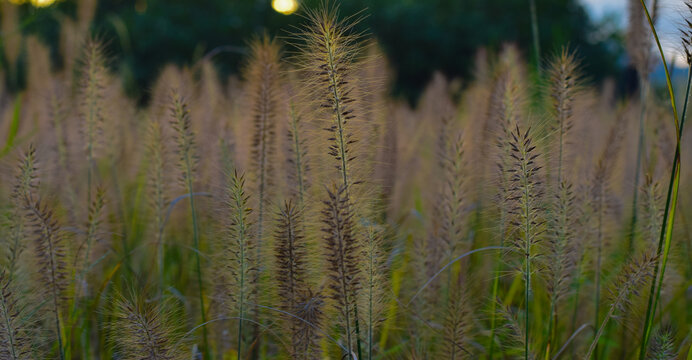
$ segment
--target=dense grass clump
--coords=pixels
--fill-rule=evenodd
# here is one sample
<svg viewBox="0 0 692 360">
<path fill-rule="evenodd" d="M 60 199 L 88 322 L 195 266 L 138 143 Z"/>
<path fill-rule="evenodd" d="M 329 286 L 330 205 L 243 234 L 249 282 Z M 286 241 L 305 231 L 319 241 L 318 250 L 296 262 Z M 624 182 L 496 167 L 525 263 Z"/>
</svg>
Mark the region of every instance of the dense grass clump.
<svg viewBox="0 0 692 360">
<path fill-rule="evenodd" d="M 388 65 L 376 42 L 355 31 L 356 18 L 343 16 L 334 5 L 305 11 L 304 24 L 282 39 L 264 35 L 250 40 L 242 76 L 220 81 L 208 56 L 189 68 L 166 67 L 151 92 L 151 102 L 143 107 L 126 98 L 110 71 L 101 45 L 73 27 L 63 27 L 64 36 L 85 46 L 65 46 L 65 67 L 28 78 L 27 94 L 0 96 L 0 128 L 12 134 L 0 139 L 0 226 L 0 359 L 536 359 L 681 359 L 690 357 L 692 314 L 689 295 L 692 278 L 692 230 L 688 229 L 690 149 L 682 137 L 689 91 L 682 98 L 669 80 L 667 95 L 650 82 L 651 44 L 658 44 L 653 19 L 642 1 L 632 1 L 629 50 L 642 85 L 636 97 L 615 100 L 610 86 L 596 88 L 580 75 L 579 49 L 564 49 L 551 56 L 534 49 L 540 67 L 529 66 L 511 44 L 494 54 L 478 56 L 475 76 L 461 87 L 436 75 L 415 107 L 387 95 Z M 681 37 L 689 62 L 690 28 Z M 38 42 L 28 41 L 29 53 L 43 52 Z M 673 122 L 665 95 L 671 98 Z"/>
</svg>

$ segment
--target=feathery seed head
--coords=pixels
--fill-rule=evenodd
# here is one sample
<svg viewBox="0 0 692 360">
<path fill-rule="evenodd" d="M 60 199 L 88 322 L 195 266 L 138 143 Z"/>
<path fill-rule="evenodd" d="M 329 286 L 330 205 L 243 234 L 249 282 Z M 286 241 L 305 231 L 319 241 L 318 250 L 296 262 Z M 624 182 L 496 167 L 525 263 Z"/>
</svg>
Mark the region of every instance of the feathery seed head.
<svg viewBox="0 0 692 360">
<path fill-rule="evenodd" d="M 181 173 L 180 180 L 183 186 L 190 192 L 192 192 L 190 188 L 194 180 L 194 175 L 198 160 L 195 147 L 195 140 L 192 128 L 190 115 L 186 101 L 177 90 L 172 90 L 171 97 L 170 114 L 171 118 L 170 121 L 172 128 L 176 131 L 177 152 L 179 156 L 179 166 Z"/>
<path fill-rule="evenodd" d="M 185 358 L 183 353 L 178 347 L 179 339 L 175 332 L 175 328 L 171 322 L 174 315 L 167 311 L 165 303 L 155 302 L 147 302 L 139 297 L 129 300 L 122 296 L 116 300 L 114 312 L 115 318 L 113 331 L 117 334 L 116 339 L 118 353 L 126 358 L 153 360 L 181 360 Z"/>
</svg>

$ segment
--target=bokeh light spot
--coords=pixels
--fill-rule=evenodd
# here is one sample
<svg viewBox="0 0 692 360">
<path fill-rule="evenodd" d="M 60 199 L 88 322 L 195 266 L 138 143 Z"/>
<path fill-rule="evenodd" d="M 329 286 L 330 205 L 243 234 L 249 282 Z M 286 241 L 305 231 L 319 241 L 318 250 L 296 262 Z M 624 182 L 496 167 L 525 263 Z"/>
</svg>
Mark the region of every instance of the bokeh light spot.
<svg viewBox="0 0 692 360">
<path fill-rule="evenodd" d="M 278 12 L 285 15 L 289 15 L 295 12 L 298 8 L 298 4 L 297 0 L 273 0 L 272 5 L 273 9 Z"/>
<path fill-rule="evenodd" d="M 34 7 L 47 7 L 55 3 L 57 1 L 55 0 L 8 0 L 9 2 L 13 4 L 20 5 L 27 3 L 31 3 Z"/>
<path fill-rule="evenodd" d="M 54 0 L 31 0 L 32 5 L 36 7 L 46 7 L 51 5 L 56 1 Z"/>
</svg>

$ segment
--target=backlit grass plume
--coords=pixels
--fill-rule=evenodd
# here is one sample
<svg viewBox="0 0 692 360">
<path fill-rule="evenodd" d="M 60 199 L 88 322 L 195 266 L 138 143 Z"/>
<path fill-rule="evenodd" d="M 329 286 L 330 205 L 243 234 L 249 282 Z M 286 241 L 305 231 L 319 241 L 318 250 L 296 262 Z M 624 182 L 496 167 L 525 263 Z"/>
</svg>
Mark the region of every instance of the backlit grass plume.
<svg viewBox="0 0 692 360">
<path fill-rule="evenodd" d="M 87 224 L 86 225 L 86 231 L 84 243 L 80 247 L 81 252 L 82 250 L 83 263 L 80 270 L 80 277 L 85 289 L 87 285 L 86 276 L 90 266 L 91 266 L 92 251 L 92 247 L 99 239 L 102 234 L 101 226 L 105 203 L 105 189 L 101 187 L 98 187 L 94 198 L 89 208 Z"/>
<path fill-rule="evenodd" d="M 80 90 L 81 106 L 80 110 L 83 121 L 83 129 L 85 140 L 85 149 L 87 164 L 87 206 L 91 206 L 91 190 L 94 167 L 95 150 L 98 144 L 98 140 L 102 135 L 104 116 L 104 94 L 106 83 L 106 77 L 105 58 L 101 44 L 95 40 L 91 39 L 87 43 L 84 50 L 83 68 L 81 76 Z"/>
<path fill-rule="evenodd" d="M 525 357 L 529 359 L 535 359 L 537 358 L 535 354 L 532 350 L 529 343 L 526 342 L 527 338 L 524 327 L 522 327 L 516 315 L 510 307 L 504 304 L 500 303 L 497 307 L 500 322 L 499 323 L 500 325 L 497 330 L 499 336 L 501 336 L 503 340 L 502 344 L 503 353 L 508 354 L 526 353 Z"/>
<path fill-rule="evenodd" d="M 511 244 L 522 257 L 522 270 L 525 288 L 524 300 L 525 342 L 525 360 L 529 355 L 529 336 L 530 322 L 529 313 L 531 294 L 531 280 L 532 270 L 531 266 L 536 256 L 535 248 L 542 240 L 542 234 L 545 230 L 542 212 L 542 198 L 543 194 L 540 171 L 541 167 L 536 163 L 539 156 L 530 134 L 530 128 L 525 131 L 520 130 L 517 124 L 510 134 L 509 144 L 511 148 L 511 156 L 514 161 L 514 166 L 507 170 L 511 173 L 510 180 L 511 184 L 509 201 L 511 205 L 510 213 L 513 218 L 511 222 L 513 235 L 510 239 Z"/>
<path fill-rule="evenodd" d="M 613 164 L 618 154 L 622 137 L 623 116 L 619 116 L 616 122 L 612 127 L 606 140 L 605 146 L 597 162 L 590 185 L 590 196 L 589 198 L 591 210 L 591 220 L 596 233 L 594 238 L 596 251 L 595 258 L 594 282 L 595 286 L 594 296 L 595 314 L 594 326 L 600 323 L 601 282 L 604 245 L 607 235 L 606 218 L 611 209 L 610 199 L 611 195 L 611 179 L 613 171 Z"/>
<path fill-rule="evenodd" d="M 497 152 L 496 175 L 498 190 L 494 198 L 498 215 L 498 228 L 497 235 L 500 247 L 504 247 L 507 238 L 510 218 L 507 204 L 512 186 L 510 179 L 511 177 L 512 159 L 511 155 L 512 149 L 508 141 L 511 124 L 516 123 L 521 113 L 521 91 L 510 71 L 506 71 L 500 75 L 493 90 L 491 112 L 492 116 L 497 122 L 495 147 Z M 493 282 L 490 306 L 490 332 L 488 349 L 489 359 L 493 358 L 495 343 L 495 329 L 497 300 L 500 282 L 500 274 L 503 265 L 500 254 L 496 259 L 496 264 Z"/>
<path fill-rule="evenodd" d="M 352 169 L 355 158 L 351 146 L 357 142 L 353 134 L 352 120 L 356 118 L 353 93 L 354 86 L 352 66 L 358 54 L 358 44 L 359 36 L 353 32 L 353 26 L 357 23 L 338 19 L 338 12 L 336 8 L 324 7 L 318 10 L 310 11 L 306 14 L 309 24 L 296 36 L 304 42 L 302 49 L 303 58 L 299 68 L 308 74 L 303 87 L 310 90 L 311 96 L 324 111 L 324 120 L 320 123 L 329 134 L 329 154 L 335 161 L 334 166 L 340 175 L 340 181 L 348 195 L 352 184 L 356 183 Z"/>
<path fill-rule="evenodd" d="M 547 273 L 546 277 L 547 289 L 550 300 L 550 314 L 548 318 L 548 345 L 551 349 L 555 348 L 557 339 L 555 338 L 558 325 L 558 310 L 561 300 L 567 295 L 575 263 L 575 253 L 576 222 L 577 218 L 575 208 L 576 199 L 571 184 L 563 181 L 560 186 L 554 200 L 553 213 L 549 225 L 546 262 Z"/>
<path fill-rule="evenodd" d="M 363 281 L 363 285 L 362 289 L 359 293 L 359 308 L 362 309 L 360 316 L 362 320 L 359 322 L 363 324 L 363 335 L 365 339 L 366 350 L 364 355 L 364 359 L 373 359 L 373 351 L 376 339 L 375 335 L 377 328 L 384 319 L 384 306 L 386 298 L 386 260 L 383 248 L 383 229 L 379 228 L 372 223 L 366 227 L 363 244 L 363 254 L 364 266 L 362 266 Z"/>
<path fill-rule="evenodd" d="M 309 290 L 301 295 L 301 300 L 297 307 L 296 315 L 300 320 L 297 327 L 297 338 L 294 338 L 296 348 L 299 352 L 293 355 L 295 359 L 313 360 L 322 359 L 321 352 L 319 345 L 322 335 L 320 330 L 324 319 L 323 311 L 324 305 L 324 299 L 320 294 L 316 294 Z"/>
<path fill-rule="evenodd" d="M 465 203 L 464 184 L 465 174 L 463 165 L 463 147 L 461 134 L 454 131 L 451 120 L 447 119 L 442 127 L 439 139 L 439 148 L 437 157 L 439 160 L 441 184 L 439 192 L 436 213 L 437 219 L 440 223 L 439 237 L 444 248 L 445 261 L 449 261 L 458 254 L 459 250 L 465 251 L 467 249 L 461 247 L 464 234 Z"/>
<path fill-rule="evenodd" d="M 15 360 L 29 359 L 32 358 L 31 351 L 30 337 L 23 325 L 24 322 L 23 317 L 27 315 L 22 311 L 22 304 L 20 303 L 21 295 L 17 294 L 11 279 L 6 271 L 2 270 L 0 273 L 0 359 Z"/>
<path fill-rule="evenodd" d="M 187 104 L 180 94 L 175 90 L 171 94 L 170 123 L 176 134 L 177 149 L 179 158 L 178 168 L 179 166 L 180 176 L 179 180 L 189 196 L 193 235 L 193 246 L 195 257 L 195 267 L 196 271 L 200 310 L 202 323 L 206 323 L 206 317 L 204 295 L 202 270 L 200 256 L 199 232 L 194 190 L 195 172 L 198 162 L 198 157 L 196 153 L 195 138 L 193 133 L 190 115 Z M 209 351 L 206 326 L 202 326 L 204 346 L 204 351 Z"/>
<path fill-rule="evenodd" d="M 286 158 L 288 165 L 287 176 L 289 183 L 290 191 L 297 199 L 297 206 L 303 206 L 305 199 L 305 195 L 308 187 L 307 174 L 309 170 L 307 143 L 303 127 L 303 123 L 294 103 L 291 101 L 289 113 L 290 120 L 287 129 L 287 140 Z"/>
<path fill-rule="evenodd" d="M 268 36 L 268 34 L 250 43 L 250 58 L 245 73 L 250 99 L 250 105 L 254 129 L 252 141 L 252 157 L 251 162 L 256 184 L 256 190 L 258 205 L 257 210 L 258 255 L 260 255 L 264 226 L 265 211 L 270 197 L 274 174 L 274 163 L 272 157 L 276 150 L 275 128 L 279 111 L 280 73 L 280 49 L 277 43 Z"/>
<path fill-rule="evenodd" d="M 640 189 L 642 196 L 642 202 L 641 206 L 642 220 L 641 225 L 645 249 L 654 248 L 659 235 L 663 217 L 663 196 L 659 183 L 653 180 L 652 176 L 647 175 Z"/>
<path fill-rule="evenodd" d="M 627 264 L 615 281 L 610 291 L 610 305 L 605 317 L 599 327 L 589 348 L 584 358 L 586 360 L 590 359 L 592 354 L 596 348 L 599 340 L 604 331 L 609 320 L 615 315 L 616 311 L 621 311 L 631 302 L 630 295 L 639 296 L 640 292 L 652 277 L 653 269 L 656 262 L 657 256 L 648 255 L 648 253 L 644 253 L 640 258 L 633 260 Z"/>
<path fill-rule="evenodd" d="M 163 237 L 164 229 L 165 212 L 168 201 L 167 192 L 167 185 L 165 176 L 166 148 L 166 143 L 160 122 L 157 120 L 150 120 L 147 141 L 147 150 L 149 163 L 148 170 L 148 186 L 151 194 L 149 203 L 152 211 L 154 220 L 153 229 L 156 233 L 157 262 L 157 266 L 159 281 L 159 287 L 163 289 L 164 275 L 164 241 Z"/>
<path fill-rule="evenodd" d="M 61 320 L 60 314 L 63 304 L 63 293 L 68 281 L 67 277 L 66 250 L 64 242 L 64 234 L 55 214 L 48 204 L 40 199 L 25 205 L 26 215 L 33 237 L 35 258 L 39 265 L 37 269 L 43 294 L 54 320 L 54 334 L 58 341 L 58 351 L 61 360 L 65 359 Z"/>
<path fill-rule="evenodd" d="M 550 78 L 550 85 L 549 89 L 552 102 L 551 105 L 552 114 L 556 120 L 557 139 L 558 151 L 557 159 L 558 163 L 557 168 L 557 183 L 559 187 L 563 178 L 563 155 L 568 134 L 572 127 L 573 113 L 573 109 L 576 95 L 580 89 L 580 76 L 578 70 L 578 64 L 573 53 L 564 48 L 561 51 L 552 61 L 549 68 L 548 74 Z"/>
<path fill-rule="evenodd" d="M 675 347 L 675 338 L 671 329 L 665 326 L 659 329 L 654 336 L 653 340 L 649 345 L 647 358 L 651 360 L 673 360 L 678 358 Z"/>
<path fill-rule="evenodd" d="M 27 151 L 21 157 L 11 194 L 11 202 L 13 209 L 10 215 L 10 226 L 7 245 L 7 278 L 13 279 L 17 271 L 20 257 L 26 245 L 26 236 L 24 210 L 26 204 L 33 203 L 38 191 L 39 179 L 37 173 L 37 167 L 36 150 L 34 146 L 30 145 Z"/>
<path fill-rule="evenodd" d="M 450 291 L 451 296 L 448 302 L 442 324 L 444 337 L 438 356 L 445 359 L 455 360 L 460 359 L 468 359 L 472 358 L 472 354 L 468 348 L 472 340 L 473 322 L 471 316 L 470 302 L 463 290 L 463 284 L 458 279 L 453 282 Z"/>
<path fill-rule="evenodd" d="M 343 336 L 344 346 L 349 352 L 343 356 L 348 359 L 355 359 L 357 336 L 356 329 L 357 309 L 357 298 L 361 283 L 360 267 L 358 261 L 361 249 L 355 237 L 353 226 L 353 217 L 346 193 L 346 187 L 342 185 L 327 190 L 327 198 L 324 202 L 324 208 L 322 212 L 323 229 L 327 260 L 328 276 L 328 286 L 330 290 L 330 295 L 334 302 L 340 315 L 339 325 Z"/>
<path fill-rule="evenodd" d="M 274 155 L 276 151 L 276 138 L 275 129 L 277 125 L 277 117 L 279 113 L 280 71 L 279 61 L 280 57 L 280 50 L 278 44 L 266 35 L 250 43 L 250 58 L 245 73 L 246 81 L 250 98 L 250 106 L 254 129 L 251 147 L 251 166 L 253 177 L 253 190 L 257 197 L 256 228 L 257 234 L 256 259 L 258 267 L 254 275 L 259 278 L 254 280 L 258 286 L 262 283 L 259 280 L 265 268 L 262 258 L 265 251 L 262 245 L 265 235 L 265 219 L 274 184 Z M 253 323 L 253 334 L 259 335 L 259 326 Z M 253 348 L 255 352 L 260 350 L 260 345 Z M 257 358 L 256 352 L 251 358 Z"/>
<path fill-rule="evenodd" d="M 517 45 L 477 52 L 473 68 L 460 61 L 459 79 L 447 79 L 450 67 L 435 73 L 419 99 L 393 79 L 407 59 L 387 59 L 360 15 L 337 1 L 299 1 L 303 18 L 285 17 L 283 23 L 305 23 L 292 30 L 290 57 L 272 37 L 261 34 L 240 46 L 220 46 L 182 56 L 192 62 L 145 69 L 129 61 L 112 73 L 103 50 L 129 46 L 127 41 L 84 42 L 92 26 L 82 19 L 84 3 L 91 13 L 97 0 L 77 1 L 78 28 L 69 16 L 56 18 L 61 52 L 51 50 L 14 19 L 34 15 L 28 8 L 2 2 L 2 50 L 11 49 L 11 69 L 1 69 L 0 106 L 0 359 L 310 359 L 370 360 L 381 359 L 579 359 L 587 355 L 602 359 L 686 357 L 689 352 L 690 311 L 686 292 L 692 278 L 689 179 L 681 157 L 689 152 L 682 139 L 689 90 L 677 102 L 669 71 L 665 79 L 672 106 L 668 108 L 662 91 L 646 91 L 656 59 L 640 61 L 659 41 L 646 7 L 662 0 L 631 0 L 635 48 L 628 47 L 641 76 L 585 81 L 594 68 L 592 52 L 577 40 L 574 48 L 558 50 L 538 73 L 521 57 L 531 53 Z M 684 4 L 681 38 L 687 65 L 692 64 L 692 5 Z M 158 77 L 151 91 L 138 86 L 142 72 Z M 441 65 L 430 49 L 441 44 L 425 44 L 426 62 Z M 107 36 L 128 33 L 117 18 Z M 656 183 L 669 174 L 668 197 Z M 401 40 L 407 47 L 422 47 L 415 37 Z M 426 5 L 444 12 L 443 1 L 427 1 Z M 226 62 L 231 72 L 214 70 L 215 62 Z M 423 86 L 428 74 L 420 72 L 413 83 Z M 378 35 L 397 34 L 397 29 L 377 29 Z M 657 253 L 632 263 L 639 252 Z M 650 298 L 633 296 L 644 287 Z M 269 1 L 260 1 L 259 15 Z M 127 292 L 129 286 L 148 291 Z M 383 49 L 391 52 L 384 35 Z"/>
<path fill-rule="evenodd" d="M 224 233 L 225 245 L 224 256 L 227 262 L 228 278 L 230 282 L 227 292 L 230 299 L 231 313 L 238 317 L 237 338 L 237 352 L 241 358 L 243 352 L 243 346 L 244 324 L 251 313 L 249 304 L 253 298 L 257 279 L 254 274 L 257 270 L 255 255 L 256 242 L 251 231 L 250 215 L 251 211 L 248 207 L 248 197 L 245 192 L 245 181 L 243 175 L 234 172 L 227 181 L 225 192 L 225 207 L 228 214 Z"/>
<path fill-rule="evenodd" d="M 302 213 L 291 201 L 287 201 L 280 210 L 277 219 L 275 238 L 275 250 L 277 279 L 280 308 L 285 311 L 294 314 L 299 307 L 302 300 L 303 293 L 307 292 L 306 273 L 306 249 L 305 238 L 303 234 L 304 229 L 302 221 Z M 298 319 L 290 318 L 288 322 L 288 328 L 291 334 L 291 356 L 296 357 L 302 352 L 299 329 L 303 328 Z"/>
<path fill-rule="evenodd" d="M 145 302 L 143 298 L 136 296 L 131 300 L 121 296 L 115 301 L 114 314 L 114 325 L 112 330 L 116 344 L 116 353 L 123 358 L 149 360 L 181 360 L 187 358 L 179 347 L 181 338 L 175 333 L 175 327 L 172 323 L 175 315 L 166 310 L 165 303 L 157 302 Z"/>
</svg>

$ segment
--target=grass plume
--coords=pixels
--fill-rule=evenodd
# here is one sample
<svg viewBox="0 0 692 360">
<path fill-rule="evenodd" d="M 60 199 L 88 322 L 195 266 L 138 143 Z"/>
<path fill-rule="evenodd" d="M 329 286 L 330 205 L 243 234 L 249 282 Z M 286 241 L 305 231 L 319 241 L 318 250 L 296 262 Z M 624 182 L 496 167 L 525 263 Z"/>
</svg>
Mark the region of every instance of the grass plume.
<svg viewBox="0 0 692 360">
<path fill-rule="evenodd" d="M 525 291 L 524 301 L 525 341 L 525 360 L 530 355 L 528 350 L 530 322 L 529 313 L 531 294 L 531 280 L 532 270 L 531 266 L 536 256 L 535 247 L 542 240 L 542 236 L 544 223 L 541 217 L 542 195 L 540 172 L 541 167 L 536 163 L 539 156 L 530 134 L 530 128 L 522 132 L 516 124 L 515 130 L 510 133 L 509 145 L 511 149 L 511 156 L 514 161 L 514 165 L 510 170 L 510 180 L 511 184 L 509 201 L 513 204 L 510 213 L 513 217 L 510 223 L 513 227 L 513 236 L 510 242 L 522 256 L 522 262 Z"/>
<path fill-rule="evenodd" d="M 492 95 L 493 106 L 491 110 L 495 117 L 499 121 L 495 145 L 497 152 L 496 172 L 498 193 L 495 197 L 498 214 L 498 230 L 499 246 L 504 248 L 509 225 L 509 216 L 507 203 L 511 186 L 510 182 L 512 162 L 511 153 L 512 149 L 507 141 L 512 123 L 516 122 L 520 113 L 520 91 L 514 78 L 508 70 L 497 79 Z M 488 358 L 492 359 L 494 355 L 496 328 L 496 308 L 498 303 L 497 299 L 500 283 L 500 273 L 502 269 L 501 253 L 498 257 L 492 287 L 490 316 L 490 329 Z"/>
<path fill-rule="evenodd" d="M 104 117 L 104 93 L 106 82 L 105 58 L 102 46 L 98 41 L 91 39 L 87 41 L 84 52 L 84 68 L 81 77 L 80 92 L 81 90 L 81 113 L 83 120 L 83 129 L 85 140 L 85 151 L 87 163 L 87 206 L 91 206 L 92 184 L 94 167 L 95 151 L 98 144 L 97 140 L 102 136 Z"/>
<path fill-rule="evenodd" d="M 558 144 L 557 169 L 557 185 L 560 186 L 563 179 L 563 155 L 568 134 L 572 128 L 573 124 L 573 109 L 576 96 L 580 90 L 580 76 L 578 70 L 579 65 L 575 58 L 575 54 L 564 47 L 560 52 L 552 61 L 549 68 L 548 74 L 550 78 L 550 94 L 552 102 L 551 105 L 552 114 L 557 121 L 556 127 L 558 135 L 557 146 Z"/>
<path fill-rule="evenodd" d="M 664 327 L 658 330 L 655 335 L 652 342 L 649 347 L 648 354 L 648 358 L 652 360 L 673 360 L 677 358 L 677 355 L 675 349 L 675 339 L 670 328 Z"/>
<path fill-rule="evenodd" d="M 11 278 L 5 270 L 0 271 L 0 359 L 14 360 L 27 359 L 31 358 L 30 339 L 22 325 L 23 319 L 22 308 Z"/>
<path fill-rule="evenodd" d="M 612 165 L 618 153 L 622 136 L 622 127 L 623 119 L 621 115 L 612 127 L 606 140 L 606 144 L 597 162 L 590 185 L 590 197 L 591 215 L 595 228 L 596 233 L 595 242 L 596 254 L 594 276 L 595 291 L 594 292 L 594 303 L 595 307 L 594 316 L 594 326 L 600 323 L 600 312 L 602 267 L 604 244 L 607 238 L 606 225 L 607 221 L 606 216 L 610 210 L 611 184 L 612 171 L 613 173 Z"/>
<path fill-rule="evenodd" d="M 252 141 L 252 167 L 256 177 L 257 209 L 258 257 L 261 253 L 261 244 L 263 235 L 265 211 L 267 205 L 274 176 L 272 156 L 275 152 L 275 132 L 279 103 L 278 99 L 280 66 L 279 67 L 280 51 L 279 45 L 266 34 L 261 39 L 257 39 L 250 44 L 250 59 L 245 74 L 249 89 L 250 97 L 250 106 L 252 113 L 254 130 Z"/>
<path fill-rule="evenodd" d="M 320 294 L 316 294 L 309 290 L 302 294 L 302 301 L 298 304 L 296 316 L 303 320 L 297 328 L 296 337 L 294 339 L 296 347 L 300 352 L 294 355 L 297 359 L 313 360 L 322 359 L 319 347 L 319 343 L 322 333 L 318 331 L 321 327 L 323 320 L 324 299 Z"/>
<path fill-rule="evenodd" d="M 574 243 L 576 232 L 575 196 L 571 184 L 564 181 L 560 185 L 558 192 L 555 196 L 553 214 L 549 225 L 546 266 L 547 270 L 547 289 L 550 300 L 550 310 L 548 320 L 548 347 L 554 349 L 556 344 L 556 330 L 558 326 L 558 307 L 561 301 L 568 293 L 571 278 L 575 263 L 574 251 L 575 247 Z"/>
<path fill-rule="evenodd" d="M 150 120 L 149 124 L 147 142 L 147 151 L 149 160 L 148 175 L 148 185 L 151 191 L 150 204 L 154 219 L 154 224 L 153 228 L 156 232 L 156 244 L 157 266 L 160 290 L 164 285 L 164 238 L 163 240 L 164 228 L 165 210 L 168 203 L 167 194 L 167 187 L 165 173 L 166 150 L 164 136 L 160 122 L 157 120 Z"/>
<path fill-rule="evenodd" d="M 385 264 L 386 261 L 383 250 L 383 230 L 371 224 L 366 227 L 363 244 L 363 254 L 364 264 L 362 272 L 363 274 L 363 289 L 359 292 L 360 300 L 360 308 L 365 310 L 362 315 L 365 332 L 364 332 L 366 351 L 365 359 L 371 360 L 373 357 L 373 350 L 376 342 L 375 333 L 378 326 L 384 319 L 383 308 L 386 299 Z"/>
<path fill-rule="evenodd" d="M 148 303 L 135 296 L 133 301 L 121 296 L 115 303 L 114 311 L 115 323 L 114 332 L 117 336 L 117 342 L 118 354 L 126 358 L 153 360 L 181 360 L 186 358 L 178 347 L 179 340 L 175 334 L 175 329 L 171 322 L 173 314 L 166 312 L 164 304 Z"/>
<path fill-rule="evenodd" d="M 25 204 L 26 214 L 34 239 L 34 251 L 39 266 L 37 270 L 41 281 L 44 294 L 49 303 L 50 310 L 54 318 L 54 327 L 55 335 L 58 340 L 58 351 L 61 360 L 65 359 L 64 349 L 63 330 L 60 318 L 64 290 L 67 284 L 67 269 L 64 239 L 64 234 L 52 209 L 43 201 L 39 199 L 34 202 Z"/>
<path fill-rule="evenodd" d="M 194 175 L 198 162 L 198 158 L 195 147 L 195 140 L 192 128 L 191 119 L 187 104 L 180 94 L 174 90 L 171 96 L 170 122 L 177 135 L 176 140 L 178 149 L 179 162 L 180 180 L 189 197 L 192 222 L 193 238 L 193 246 L 195 257 L 195 265 L 196 269 L 200 311 L 202 323 L 206 325 L 206 314 L 205 307 L 202 270 L 200 256 L 200 248 L 199 233 L 194 191 Z M 203 339 L 204 343 L 204 351 L 209 351 L 206 326 L 202 326 Z"/>
<path fill-rule="evenodd" d="M 37 173 L 38 167 L 35 148 L 32 143 L 22 157 L 21 157 L 11 194 L 11 198 L 13 209 L 10 215 L 10 229 L 9 240 L 7 244 L 7 278 L 13 279 L 17 271 L 21 254 L 26 246 L 26 235 L 24 211 L 25 204 L 32 203 L 38 194 L 39 179 Z"/>
<path fill-rule="evenodd" d="M 328 153 L 336 162 L 334 166 L 338 171 L 340 176 L 340 181 L 348 194 L 351 185 L 357 182 L 353 177 L 351 169 L 355 157 L 350 147 L 357 141 L 354 137 L 349 124 L 355 119 L 353 90 L 355 85 L 351 78 L 353 71 L 352 66 L 358 54 L 358 44 L 359 36 L 353 33 L 353 27 L 358 22 L 348 22 L 351 19 L 339 20 L 337 8 L 326 6 L 318 10 L 310 11 L 306 14 L 309 24 L 296 36 L 304 41 L 302 50 L 304 57 L 301 68 L 311 74 L 304 86 L 308 88 L 314 88 L 311 94 L 317 101 L 320 108 L 324 109 L 331 121 L 324 121 L 324 129 L 330 134 L 327 140 L 331 142 Z"/>
<path fill-rule="evenodd" d="M 654 266 L 657 260 L 657 256 L 654 256 L 644 253 L 640 258 L 632 261 L 624 268 L 616 280 L 610 292 L 610 306 L 603 321 L 600 325 L 588 350 L 584 359 L 589 360 L 597 346 L 599 340 L 605 329 L 608 322 L 614 315 L 616 311 L 624 309 L 629 303 L 632 295 L 638 296 L 641 289 L 651 277 Z"/>
<path fill-rule="evenodd" d="M 295 313 L 301 305 L 303 294 L 307 293 L 306 272 L 306 248 L 305 239 L 303 234 L 302 213 L 291 201 L 287 201 L 280 210 L 277 218 L 278 222 L 275 238 L 275 251 L 277 266 L 278 293 L 281 304 L 281 309 L 290 313 Z M 304 353 L 304 346 L 300 331 L 303 327 L 300 321 L 292 318 L 288 320 L 291 337 L 291 353 L 294 358 Z"/>
<path fill-rule="evenodd" d="M 325 245 L 327 253 L 328 277 L 328 286 L 333 300 L 340 314 L 341 319 L 340 326 L 344 337 L 345 347 L 350 352 L 343 356 L 348 359 L 355 359 L 354 354 L 357 334 L 355 328 L 356 319 L 357 295 L 361 285 L 361 276 L 358 262 L 359 252 L 361 251 L 353 232 L 353 217 L 344 186 L 335 186 L 327 190 L 327 198 L 324 202 L 324 208 L 322 212 L 323 229 Z"/>
<path fill-rule="evenodd" d="M 286 154 L 287 154 L 288 172 L 287 176 L 289 181 L 290 191 L 297 199 L 297 206 L 303 206 L 308 186 L 307 175 L 309 168 L 308 159 L 307 142 L 304 136 L 303 123 L 294 103 L 291 102 L 289 111 L 290 117 L 290 122 L 287 129 L 288 144 Z"/>
<path fill-rule="evenodd" d="M 226 247 L 224 251 L 231 284 L 229 284 L 229 292 L 231 311 L 238 316 L 237 339 L 237 352 L 241 357 L 243 341 L 243 324 L 250 313 L 248 305 L 255 290 L 255 277 L 252 273 L 257 271 L 253 252 L 256 247 L 256 243 L 251 232 L 251 224 L 249 218 L 251 211 L 248 207 L 248 197 L 245 192 L 245 181 L 244 176 L 235 172 L 229 177 L 226 187 L 225 206 L 228 212 L 227 224 L 225 229 Z"/>
</svg>

